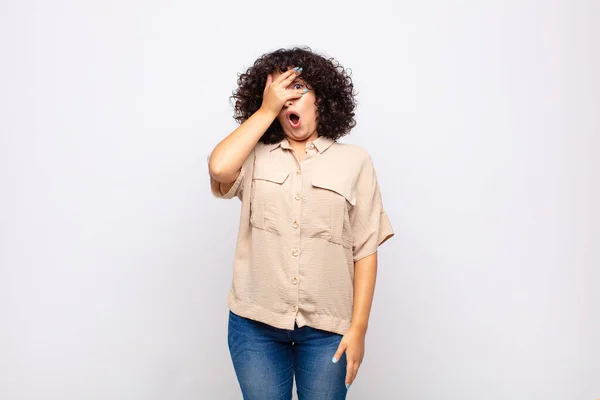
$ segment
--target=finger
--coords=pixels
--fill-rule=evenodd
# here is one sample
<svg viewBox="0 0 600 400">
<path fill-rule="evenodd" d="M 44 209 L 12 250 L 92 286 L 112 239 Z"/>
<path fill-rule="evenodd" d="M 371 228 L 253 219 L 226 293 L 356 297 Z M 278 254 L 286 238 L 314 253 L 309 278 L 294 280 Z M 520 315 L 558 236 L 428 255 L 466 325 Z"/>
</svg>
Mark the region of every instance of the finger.
<svg viewBox="0 0 600 400">
<path fill-rule="evenodd" d="M 346 370 L 347 370 L 345 379 L 345 383 L 347 388 L 352 384 L 354 380 L 355 372 L 354 363 L 350 361 L 347 364 Z"/>
<path fill-rule="evenodd" d="M 345 381 L 346 387 L 352 383 L 351 376 L 352 378 L 352 372 L 351 365 L 353 365 L 349 362 L 347 363 Z"/>
<path fill-rule="evenodd" d="M 345 380 L 346 386 L 348 389 L 355 380 L 357 375 L 358 369 L 358 363 L 354 362 L 348 362 L 347 367 L 347 372 Z"/>
<path fill-rule="evenodd" d="M 341 342 L 339 346 L 332 359 L 333 364 L 334 363 L 337 363 L 341 358 L 346 348 L 346 344 L 343 342 Z"/>
<path fill-rule="evenodd" d="M 285 72 L 279 75 L 273 82 L 273 83 L 278 85 L 290 77 L 290 76 L 295 78 L 298 74 L 298 71 L 292 68 L 290 68 Z"/>
<path fill-rule="evenodd" d="M 301 72 L 301 69 L 300 69 L 286 78 L 280 83 L 285 87 L 289 86 L 298 76 Z"/>
<path fill-rule="evenodd" d="M 305 89 L 299 89 L 297 90 L 288 90 L 289 93 L 287 97 L 286 96 L 286 100 L 301 98 L 306 93 L 302 91 Z"/>
</svg>

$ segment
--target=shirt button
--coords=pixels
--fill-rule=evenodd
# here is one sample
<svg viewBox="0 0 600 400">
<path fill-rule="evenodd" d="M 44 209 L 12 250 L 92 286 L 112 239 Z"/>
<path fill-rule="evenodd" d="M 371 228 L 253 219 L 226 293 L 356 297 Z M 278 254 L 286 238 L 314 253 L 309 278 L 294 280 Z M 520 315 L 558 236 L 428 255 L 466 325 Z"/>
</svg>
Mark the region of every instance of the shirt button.
<svg viewBox="0 0 600 400">
<path fill-rule="evenodd" d="M 311 142 L 312 143 L 308 143 L 307 147 L 309 148 L 307 149 L 312 149 L 314 148 L 314 144 Z"/>
<path fill-rule="evenodd" d="M 292 280 L 291 279 L 292 284 L 296 285 L 298 283 L 298 279 L 295 277 L 293 277 Z"/>
<path fill-rule="evenodd" d="M 296 193 L 295 195 L 295 199 L 298 200 L 302 199 L 301 198 L 300 193 Z"/>
<path fill-rule="evenodd" d="M 298 307 L 295 305 L 293 305 L 292 309 L 294 310 L 292 311 L 297 311 Z"/>
<path fill-rule="evenodd" d="M 296 257 L 299 255 L 299 251 L 297 249 L 293 249 L 292 254 L 295 258 Z"/>
<path fill-rule="evenodd" d="M 292 225 L 294 229 L 297 229 L 299 226 L 300 225 L 296 222 L 298 221 L 294 221 Z"/>
<path fill-rule="evenodd" d="M 301 174 L 301 170 L 299 168 L 296 172 L 297 175 L 300 175 Z"/>
</svg>

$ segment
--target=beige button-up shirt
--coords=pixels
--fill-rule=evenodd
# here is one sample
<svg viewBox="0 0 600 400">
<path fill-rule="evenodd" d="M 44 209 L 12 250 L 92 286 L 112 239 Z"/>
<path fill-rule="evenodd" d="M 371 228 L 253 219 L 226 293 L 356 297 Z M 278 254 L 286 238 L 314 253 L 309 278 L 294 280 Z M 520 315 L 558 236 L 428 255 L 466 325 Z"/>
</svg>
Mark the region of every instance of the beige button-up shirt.
<svg viewBox="0 0 600 400">
<path fill-rule="evenodd" d="M 228 308 L 238 315 L 265 323 L 278 328 L 292 330 L 296 321 L 299 328 L 305 325 L 344 335 L 350 326 L 353 307 L 354 262 L 376 252 L 379 245 L 394 235 L 390 221 L 383 207 L 381 195 L 372 159 L 365 149 L 357 145 L 340 143 L 323 136 L 306 144 L 306 155 L 301 162 L 285 137 L 280 143 L 266 145 L 259 142 L 248 156 L 236 181 L 227 193 L 222 194 L 218 183 L 211 177 L 211 192 L 217 198 L 230 199 L 236 196 L 241 200 L 241 213 L 233 266 L 234 271 L 232 286 L 227 299 Z"/>
</svg>

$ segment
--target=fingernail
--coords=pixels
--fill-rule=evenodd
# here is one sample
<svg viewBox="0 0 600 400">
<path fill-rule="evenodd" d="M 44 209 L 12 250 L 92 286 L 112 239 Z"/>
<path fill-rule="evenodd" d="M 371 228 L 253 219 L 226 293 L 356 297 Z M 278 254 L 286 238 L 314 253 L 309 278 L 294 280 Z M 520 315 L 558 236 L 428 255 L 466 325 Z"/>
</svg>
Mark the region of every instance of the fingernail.
<svg viewBox="0 0 600 400">
<path fill-rule="evenodd" d="M 297 70 L 301 67 L 294 67 L 293 69 L 297 71 L 299 71 Z"/>
<path fill-rule="evenodd" d="M 301 66 L 298 70 L 298 72 L 301 72 L 303 69 Z"/>
<path fill-rule="evenodd" d="M 308 89 L 304 89 L 303 92 L 305 92 L 305 93 L 309 91 Z"/>
<path fill-rule="evenodd" d="M 346 389 L 348 390 L 350 388 L 351 384 L 349 383 L 347 384 L 346 385 Z"/>
<path fill-rule="evenodd" d="M 333 357 L 332 360 L 333 363 L 337 363 L 338 359 L 335 357 Z"/>
</svg>

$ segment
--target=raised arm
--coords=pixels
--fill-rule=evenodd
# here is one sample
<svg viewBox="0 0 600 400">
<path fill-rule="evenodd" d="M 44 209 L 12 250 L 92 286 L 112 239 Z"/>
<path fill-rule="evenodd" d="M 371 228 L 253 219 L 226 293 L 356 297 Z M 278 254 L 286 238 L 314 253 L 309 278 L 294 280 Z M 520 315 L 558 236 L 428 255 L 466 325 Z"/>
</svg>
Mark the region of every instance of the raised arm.
<svg viewBox="0 0 600 400">
<path fill-rule="evenodd" d="M 268 75 L 263 94 L 263 99 L 261 107 L 237 128 L 215 146 L 209 158 L 209 172 L 211 177 L 220 184 L 220 190 L 223 195 L 232 187 L 240 173 L 242 165 L 259 140 L 269 127 L 277 116 L 283 105 L 288 99 L 301 97 L 302 90 L 290 90 L 285 88 L 297 77 L 298 73 L 295 69 L 290 69 L 273 80 L 271 74 Z"/>
</svg>

